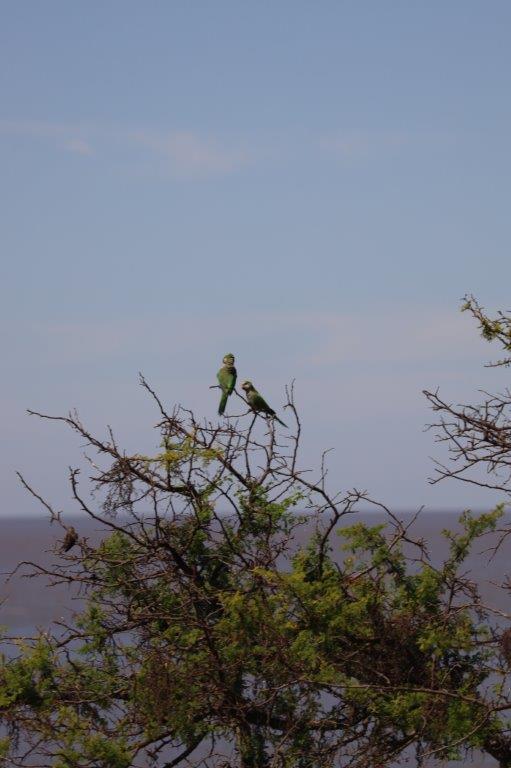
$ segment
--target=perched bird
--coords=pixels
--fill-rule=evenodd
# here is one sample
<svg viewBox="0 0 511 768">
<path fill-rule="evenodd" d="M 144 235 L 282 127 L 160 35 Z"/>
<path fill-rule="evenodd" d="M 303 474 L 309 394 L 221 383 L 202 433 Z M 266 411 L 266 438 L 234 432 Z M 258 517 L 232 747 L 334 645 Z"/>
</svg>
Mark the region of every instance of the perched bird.
<svg viewBox="0 0 511 768">
<path fill-rule="evenodd" d="M 287 425 L 277 417 L 275 412 L 267 403 L 250 381 L 244 381 L 241 388 L 245 391 L 247 400 L 252 410 L 256 413 L 264 413 L 274 418 L 283 426 L 287 428 Z"/>
<path fill-rule="evenodd" d="M 228 397 L 232 394 L 236 383 L 237 373 L 234 363 L 235 359 L 233 354 L 229 353 L 223 357 L 223 365 L 219 370 L 217 374 L 217 379 L 219 383 L 222 393 L 221 399 L 219 404 L 218 413 L 220 416 L 224 413 Z"/>
<path fill-rule="evenodd" d="M 66 534 L 61 548 L 61 552 L 68 552 L 77 542 L 79 537 L 74 527 L 72 526 L 67 528 Z"/>
</svg>

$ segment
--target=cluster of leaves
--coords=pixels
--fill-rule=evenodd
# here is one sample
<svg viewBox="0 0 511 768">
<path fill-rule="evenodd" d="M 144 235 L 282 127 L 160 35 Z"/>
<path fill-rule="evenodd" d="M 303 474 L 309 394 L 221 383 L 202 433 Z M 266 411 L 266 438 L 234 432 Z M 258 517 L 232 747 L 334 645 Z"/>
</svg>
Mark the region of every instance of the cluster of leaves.
<svg viewBox="0 0 511 768">
<path fill-rule="evenodd" d="M 499 342 L 501 346 L 507 354 L 511 355 L 511 317 L 502 312 L 498 313 L 497 317 L 491 318 L 486 314 L 484 310 L 473 296 L 470 295 L 465 297 L 462 307 L 462 311 L 467 311 L 475 318 L 479 325 L 481 333 L 484 339 L 491 342 L 495 341 Z M 511 357 L 507 357 L 492 364 L 494 366 L 507 366 L 511 365 Z"/>
</svg>

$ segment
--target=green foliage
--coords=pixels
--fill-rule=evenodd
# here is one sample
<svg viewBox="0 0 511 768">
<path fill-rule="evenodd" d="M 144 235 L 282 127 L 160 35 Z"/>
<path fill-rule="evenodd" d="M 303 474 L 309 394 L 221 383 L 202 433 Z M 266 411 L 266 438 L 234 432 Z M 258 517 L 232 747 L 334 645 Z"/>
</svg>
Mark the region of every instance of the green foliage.
<svg viewBox="0 0 511 768">
<path fill-rule="evenodd" d="M 481 334 L 484 339 L 490 342 L 497 341 L 506 352 L 511 352 L 511 317 L 501 312 L 498 313 L 498 317 L 494 318 L 489 317 L 473 296 L 466 296 L 461 308 L 462 313 L 468 311 L 478 322 Z M 499 365 L 509 365 L 511 362 L 511 358 L 498 362 Z"/>
<path fill-rule="evenodd" d="M 383 723 L 403 737 L 419 731 L 434 744 L 458 740 L 471 731 L 480 714 L 477 691 L 484 659 L 478 648 L 478 628 L 468 609 L 446 614 L 446 601 L 453 575 L 478 537 L 495 526 L 502 510 L 477 518 L 467 513 L 462 516 L 463 532 L 451 535 L 451 557 L 440 571 L 427 563 L 411 568 L 399 539 L 386 533 L 385 525 L 356 524 L 339 531 L 347 558 L 344 569 L 337 566 L 319 531 L 281 568 L 270 543 L 289 535 L 298 520 L 292 511 L 301 498 L 296 493 L 278 502 L 269 500 L 263 488 L 238 492 L 240 520 L 224 520 L 223 536 L 210 533 L 211 518 L 187 517 L 162 527 L 150 552 L 122 532 L 114 531 L 84 561 L 89 572 L 94 566 L 97 584 L 91 592 L 86 609 L 76 619 L 76 628 L 83 641 L 66 661 L 59 653 L 56 642 L 43 637 L 32 647 L 23 645 L 16 660 L 3 662 L 0 707 L 11 714 L 28 710 L 35 728 L 58 734 L 61 745 L 54 765 L 68 768 L 94 764 L 122 768 L 131 764 L 135 743 L 134 723 L 144 739 L 157 742 L 167 732 L 184 744 L 228 731 L 234 713 L 252 690 L 254 712 L 271 693 L 273 718 L 303 723 L 289 741 L 284 764 L 297 768 L 311 765 L 306 754 L 318 749 L 332 716 L 322 702 L 321 691 L 338 691 L 338 708 L 364 714 L 365 720 Z M 240 741 L 246 765 L 262 765 L 264 749 L 280 738 L 277 731 L 266 730 L 263 738 L 258 730 Z M 176 548 L 186 558 L 187 572 L 165 563 Z M 105 732 L 112 717 L 116 720 L 115 737 Z M 436 690 L 453 693 L 453 700 L 437 695 Z M 468 697 L 473 703 L 460 702 L 457 695 Z M 223 700 L 230 689 L 232 706 Z M 357 725 L 345 724 L 343 735 Z M 122 642 L 117 636 L 119 630 L 127 636 Z M 446 759 L 456 753 L 445 748 Z"/>
<path fill-rule="evenodd" d="M 86 543 L 65 558 L 56 553 L 53 576 L 75 586 L 84 602 L 68 627 L 20 644 L 0 661 L 0 720 L 8 735 L 0 744 L 0 754 L 13 766 L 24 765 L 19 743 L 31 744 L 34 761 L 50 747 L 55 768 L 125 768 L 143 760 L 159 768 L 166 765 L 168 745 L 193 763 L 193 749 L 228 741 L 240 768 L 311 768 L 337 766 L 351 760 L 354 768 L 391 764 L 411 743 L 444 759 L 496 743 L 507 726 L 494 702 L 502 701 L 504 687 L 491 691 L 496 668 L 504 662 L 482 604 L 462 569 L 474 544 L 499 524 L 504 508 L 479 516 L 463 513 L 460 533 L 446 532 L 450 548 L 445 562 L 435 566 L 424 545 L 392 516 L 374 526 L 359 521 L 344 528 L 345 515 L 367 498 L 356 492 L 334 499 L 296 470 L 296 455 L 279 451 L 270 427 L 263 443 L 246 432 L 183 425 L 175 416 L 165 416 L 162 427 L 164 451 L 153 458 L 120 454 L 112 444 L 99 443 L 98 451 L 113 459 L 97 481 L 107 535 L 95 546 Z M 74 495 L 83 504 L 72 475 Z M 91 437 L 72 421 L 82 436 Z"/>
<path fill-rule="evenodd" d="M 445 562 L 444 567 L 445 571 L 453 570 L 467 557 L 475 540 L 490 531 L 494 531 L 498 522 L 504 514 L 505 508 L 504 504 L 500 504 L 491 512 L 479 515 L 476 517 L 468 510 L 463 513 L 459 520 L 463 528 L 462 534 L 454 534 L 450 531 L 446 529 L 442 532 L 450 541 L 450 558 Z"/>
</svg>

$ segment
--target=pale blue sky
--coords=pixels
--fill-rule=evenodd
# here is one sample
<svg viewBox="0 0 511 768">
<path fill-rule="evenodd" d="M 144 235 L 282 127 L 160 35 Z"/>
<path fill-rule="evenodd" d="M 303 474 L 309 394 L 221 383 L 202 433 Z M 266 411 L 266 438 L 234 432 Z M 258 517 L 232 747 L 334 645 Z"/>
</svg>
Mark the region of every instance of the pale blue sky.
<svg viewBox="0 0 511 768">
<path fill-rule="evenodd" d="M 36 510 L 12 479 L 17 467 L 51 496 L 66 501 L 65 468 L 80 461 L 80 445 L 56 428 L 25 417 L 25 407 L 63 413 L 75 406 L 94 428 L 110 422 L 134 450 L 151 445 L 154 416 L 137 386 L 136 371 L 143 370 L 169 404 L 178 400 L 213 418 L 217 396 L 208 389 L 224 352 L 235 352 L 241 377 L 250 377 L 276 408 L 283 401 L 283 386 L 294 377 L 305 426 L 304 463 L 314 465 L 322 448 L 335 447 L 331 460 L 332 484 L 362 487 L 396 507 L 489 505 L 495 498 L 458 485 L 427 486 L 435 446 L 422 428 L 429 415 L 420 390 L 440 385 L 448 399 L 471 398 L 476 387 L 505 387 L 509 376 L 480 366 L 491 355 L 467 317 L 459 315 L 459 298 L 472 291 L 488 309 L 510 308 L 511 50 L 511 4 L 506 1 L 239 2 L 44 1 L 0 0 L 0 181 L 3 357 L 2 440 L 3 513 L 23 514 Z"/>
</svg>

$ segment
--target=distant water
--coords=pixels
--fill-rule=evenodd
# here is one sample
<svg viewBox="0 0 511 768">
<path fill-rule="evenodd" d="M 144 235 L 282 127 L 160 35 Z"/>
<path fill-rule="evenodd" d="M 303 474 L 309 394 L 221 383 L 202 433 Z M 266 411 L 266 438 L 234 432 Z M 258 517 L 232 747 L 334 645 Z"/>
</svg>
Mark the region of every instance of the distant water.
<svg viewBox="0 0 511 768">
<path fill-rule="evenodd" d="M 32 636 L 36 629 L 45 629 L 54 621 L 63 618 L 69 619 L 77 604 L 71 599 L 72 593 L 68 585 L 58 585 L 50 588 L 42 577 L 30 579 L 23 578 L 21 571 L 5 584 L 5 576 L 0 576 L 0 625 L 7 627 L 11 636 Z M 53 544 L 62 537 L 62 529 L 42 518 L 0 518 L 0 573 L 5 574 L 12 571 L 20 561 L 31 561 L 46 565 L 51 564 L 53 557 L 50 551 Z M 489 564 L 487 549 L 492 546 L 493 539 L 490 535 L 477 544 L 474 552 L 467 560 L 465 570 L 469 572 L 472 579 L 480 584 L 483 597 L 488 604 L 511 614 L 511 603 L 508 593 L 496 588 L 491 582 L 501 582 L 507 574 L 511 574 L 511 561 L 510 556 L 511 536 Z M 414 524 L 411 533 L 414 538 L 423 538 L 428 543 L 430 552 L 436 564 L 441 562 L 448 550 L 448 544 L 440 532 L 445 528 L 455 530 L 459 527 L 457 523 L 458 513 L 435 511 L 422 513 Z M 99 541 L 105 533 L 96 522 L 86 518 L 68 518 L 65 523 L 73 524 L 81 536 L 88 537 L 91 542 Z M 379 513 L 359 513 L 345 517 L 339 528 L 361 521 L 371 524 L 378 524 L 385 521 L 384 515 Z M 466 763 L 474 768 L 485 768 L 497 765 L 490 757 L 484 761 L 475 756 L 474 762 Z M 406 522 L 411 520 L 413 513 L 397 513 L 398 517 Z M 301 535 L 305 541 L 307 534 L 305 529 Z M 433 761 L 430 766 L 440 766 Z M 454 768 L 455 763 L 448 763 Z M 337 540 L 333 537 L 334 546 Z"/>
<path fill-rule="evenodd" d="M 69 616 L 72 607 L 70 588 L 64 584 L 49 588 L 42 577 L 31 579 L 23 578 L 20 572 L 6 584 L 4 576 L 0 577 L 0 601 L 6 600 L 0 607 L 0 624 L 8 627 L 18 633 L 28 630 L 32 632 L 35 627 L 46 627 L 50 622 L 63 616 Z M 49 551 L 54 543 L 62 539 L 62 529 L 55 524 L 51 525 L 44 517 L 17 519 L 0 517 L 0 573 L 4 574 L 13 570 L 20 561 L 30 561 L 50 565 L 53 557 Z M 477 545 L 466 566 L 474 580 L 481 583 L 484 596 L 500 609 L 511 612 L 511 604 L 506 594 L 492 586 L 491 581 L 501 581 L 506 574 L 511 572 L 510 552 L 511 536 L 492 561 L 488 564 L 488 555 L 480 552 L 491 546 L 492 538 L 488 537 Z M 435 562 L 440 563 L 447 553 L 448 544 L 440 532 L 445 528 L 457 530 L 458 513 L 433 511 L 422 513 L 411 529 L 412 536 L 425 539 Z M 81 536 L 88 537 L 91 542 L 98 541 L 104 534 L 98 523 L 87 518 L 67 518 L 66 523 L 74 525 Z M 356 514 L 344 517 L 340 527 L 348 526 L 358 521 L 374 524 L 384 523 L 385 517 L 379 513 Z M 412 519 L 412 513 L 398 513 L 399 518 L 406 522 Z M 306 539 L 307 533 L 303 528 L 300 538 Z M 332 540 L 335 547 L 337 541 L 335 535 Z"/>
</svg>

